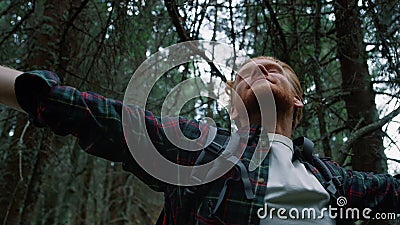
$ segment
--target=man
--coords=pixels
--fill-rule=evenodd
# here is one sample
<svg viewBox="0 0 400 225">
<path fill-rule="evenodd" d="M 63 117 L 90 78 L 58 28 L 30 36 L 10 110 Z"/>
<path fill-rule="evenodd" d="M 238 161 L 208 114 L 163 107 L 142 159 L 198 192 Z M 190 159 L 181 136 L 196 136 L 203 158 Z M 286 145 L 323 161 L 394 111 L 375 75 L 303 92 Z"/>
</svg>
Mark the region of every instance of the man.
<svg viewBox="0 0 400 225">
<path fill-rule="evenodd" d="M 32 122 L 39 127 L 48 126 L 57 134 L 64 135 L 71 134 L 77 137 L 82 148 L 89 153 L 107 159 L 123 163 L 124 169 L 133 173 L 153 189 L 165 193 L 165 202 L 163 213 L 158 222 L 160 224 L 173 224 L 182 223 L 180 218 L 188 217 L 186 224 L 262 224 L 336 224 L 334 216 L 328 209 L 332 199 L 323 186 L 324 180 L 319 171 L 310 163 L 295 157 L 291 136 L 301 117 L 302 107 L 302 91 L 297 76 L 291 67 L 275 58 L 267 57 L 258 57 L 244 64 L 239 71 L 235 81 L 227 83 L 238 95 L 232 97 L 232 106 L 231 117 L 238 126 L 238 135 L 248 134 L 250 139 L 240 142 L 241 147 L 245 148 L 240 160 L 248 169 L 257 150 L 268 154 L 257 167 L 247 172 L 254 198 L 250 198 L 246 195 L 240 172 L 234 168 L 210 184 L 201 197 L 194 199 L 188 211 L 182 203 L 184 188 L 161 181 L 148 174 L 131 155 L 124 137 L 121 119 L 121 111 L 129 107 L 129 119 L 135 124 L 140 125 L 139 120 L 143 117 L 145 121 L 144 126 L 136 126 L 135 134 L 140 137 L 146 128 L 151 141 L 160 153 L 171 161 L 183 165 L 193 165 L 200 153 L 184 151 L 171 144 L 165 136 L 165 130 L 181 131 L 189 138 L 197 138 L 202 132 L 209 133 L 209 126 L 200 126 L 198 121 L 181 118 L 177 121 L 167 118 L 162 121 L 152 113 L 133 106 L 126 106 L 117 100 L 108 99 L 93 93 L 81 92 L 71 87 L 60 85 L 58 77 L 54 73 L 46 71 L 36 71 L 25 73 L 2 67 L 0 71 L 0 102 L 28 114 Z M 347 201 L 346 207 L 350 208 L 379 210 L 383 212 L 400 212 L 400 183 L 391 176 L 347 171 L 330 160 L 329 164 L 333 169 L 335 174 L 342 176 L 344 196 Z M 270 126 L 262 113 L 263 106 L 257 97 L 270 90 L 275 100 L 276 116 L 276 125 Z M 256 147 L 258 142 L 262 140 L 266 132 L 275 134 L 271 146 Z M 221 189 L 226 183 L 226 189 L 220 199 Z M 142 138 L 137 138 L 138 147 L 142 144 Z M 238 107 L 240 102 L 244 103 L 245 109 Z"/>
</svg>

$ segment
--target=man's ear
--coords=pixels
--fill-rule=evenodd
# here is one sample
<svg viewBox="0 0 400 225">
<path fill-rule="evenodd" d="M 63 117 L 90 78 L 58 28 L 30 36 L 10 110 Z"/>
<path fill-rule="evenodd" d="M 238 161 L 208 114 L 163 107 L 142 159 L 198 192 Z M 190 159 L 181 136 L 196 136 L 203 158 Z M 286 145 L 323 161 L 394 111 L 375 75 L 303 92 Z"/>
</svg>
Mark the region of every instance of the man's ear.
<svg viewBox="0 0 400 225">
<path fill-rule="evenodd" d="M 296 95 L 294 98 L 294 107 L 297 108 L 303 108 L 304 106 L 304 105 L 300 97 Z"/>
</svg>

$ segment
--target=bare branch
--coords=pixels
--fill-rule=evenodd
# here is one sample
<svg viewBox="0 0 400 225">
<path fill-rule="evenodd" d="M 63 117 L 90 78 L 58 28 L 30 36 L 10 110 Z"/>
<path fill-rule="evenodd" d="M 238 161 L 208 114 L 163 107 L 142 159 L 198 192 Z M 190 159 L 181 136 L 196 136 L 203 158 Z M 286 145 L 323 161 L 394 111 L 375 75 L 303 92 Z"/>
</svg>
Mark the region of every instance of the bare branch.
<svg viewBox="0 0 400 225">
<path fill-rule="evenodd" d="M 263 1 L 269 12 L 271 17 L 272 21 L 274 24 L 279 34 L 281 42 L 282 42 L 283 52 L 288 52 L 288 47 L 284 33 L 282 28 L 280 24 L 279 23 L 277 16 L 272 6 L 268 0 L 265 0 Z"/>
<path fill-rule="evenodd" d="M 392 143 L 397 149 L 398 150 L 400 151 L 400 148 L 397 144 L 387 133 L 388 132 L 384 132 L 384 134 L 390 141 L 389 147 Z"/>
<path fill-rule="evenodd" d="M 399 159 L 387 158 L 387 159 L 395 162 L 400 163 L 400 160 Z"/>
<path fill-rule="evenodd" d="M 188 41 L 193 40 L 189 35 L 189 31 L 186 30 L 183 26 L 181 22 L 182 18 L 179 14 L 179 13 L 176 2 L 173 0 L 164 0 L 169 15 L 175 27 L 180 38 L 180 41 Z M 224 82 L 227 82 L 227 79 L 203 51 L 202 51 L 195 46 L 193 46 L 192 50 L 205 60 L 206 60 L 209 65 L 216 76 L 221 78 Z"/>
<path fill-rule="evenodd" d="M 79 87 L 80 89 L 84 84 L 86 82 L 87 82 L 97 59 L 97 58 L 100 54 L 102 50 L 103 45 L 105 41 L 108 29 L 108 28 L 112 22 L 112 18 L 114 10 L 114 3 L 112 3 L 111 7 L 112 9 L 110 13 L 109 11 L 109 15 L 105 26 L 103 30 L 101 35 L 101 39 L 96 51 L 94 54 L 94 55 L 86 74 L 80 84 Z"/>
<path fill-rule="evenodd" d="M 337 160 L 338 164 L 343 164 L 348 154 L 347 154 L 351 148 L 361 137 L 370 132 L 372 132 L 378 129 L 379 129 L 400 113 L 400 107 L 399 107 L 378 121 L 365 126 L 355 131 L 351 136 L 343 145 L 339 152 L 340 154 Z"/>
</svg>

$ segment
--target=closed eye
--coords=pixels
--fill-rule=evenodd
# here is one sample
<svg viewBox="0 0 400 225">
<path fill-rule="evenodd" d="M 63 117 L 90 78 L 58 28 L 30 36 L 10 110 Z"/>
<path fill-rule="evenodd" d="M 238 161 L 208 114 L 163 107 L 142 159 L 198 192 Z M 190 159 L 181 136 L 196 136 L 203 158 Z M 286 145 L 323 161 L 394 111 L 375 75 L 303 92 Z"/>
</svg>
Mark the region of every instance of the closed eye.
<svg viewBox="0 0 400 225">
<path fill-rule="evenodd" d="M 279 73 L 279 71 L 275 69 L 269 69 L 268 72 L 271 73 Z"/>
<path fill-rule="evenodd" d="M 265 66 L 265 67 L 269 73 L 273 73 L 282 74 L 283 72 L 283 70 L 277 65 L 273 64 L 269 64 Z"/>
</svg>

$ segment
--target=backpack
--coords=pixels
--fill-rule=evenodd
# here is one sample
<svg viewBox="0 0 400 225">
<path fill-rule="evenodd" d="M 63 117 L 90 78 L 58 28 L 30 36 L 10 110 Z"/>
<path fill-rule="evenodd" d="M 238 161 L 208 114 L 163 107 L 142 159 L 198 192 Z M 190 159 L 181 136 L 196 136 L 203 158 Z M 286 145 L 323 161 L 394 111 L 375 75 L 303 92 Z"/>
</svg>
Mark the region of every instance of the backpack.
<svg viewBox="0 0 400 225">
<path fill-rule="evenodd" d="M 228 154 L 235 150 L 229 149 L 227 148 L 229 140 L 234 143 L 229 146 L 235 146 L 231 148 L 235 148 L 238 146 L 240 139 L 239 135 L 235 133 L 231 134 L 228 130 L 221 128 L 210 127 L 208 138 L 216 136 L 211 142 L 199 155 L 194 165 L 201 165 L 210 162 L 223 153 L 228 156 L 230 156 L 225 159 L 232 162 L 235 162 L 234 168 L 240 173 L 240 180 L 243 184 L 245 194 L 247 199 L 253 199 L 255 196 L 252 190 L 252 186 L 250 182 L 247 169 L 243 163 L 234 156 L 234 154 Z M 314 166 L 321 174 L 325 180 L 321 184 L 331 197 L 332 202 L 335 204 L 337 199 L 344 195 L 343 182 L 342 177 L 334 174 L 330 164 L 326 163 L 331 159 L 327 158 L 320 158 L 313 153 L 314 145 L 312 141 L 304 137 L 301 137 L 293 140 L 294 148 L 294 152 L 293 161 L 297 159 L 307 162 Z M 196 186 L 189 186 L 184 188 L 182 199 L 182 211 L 181 216 L 177 218 L 177 225 L 187 225 L 189 220 L 190 212 L 193 207 L 194 199 L 199 199 L 203 197 L 212 184 L 213 182 Z M 216 205 L 209 205 L 210 215 L 215 218 L 223 224 L 216 214 L 217 211 L 224 198 L 228 185 L 226 181 L 220 191 Z M 206 175 L 202 174 L 198 174 L 194 166 L 190 179 L 204 180 Z M 346 220 L 336 219 L 337 225 L 350 225 L 354 224 L 354 220 Z M 161 224 L 163 216 L 162 212 L 156 224 Z"/>
</svg>

